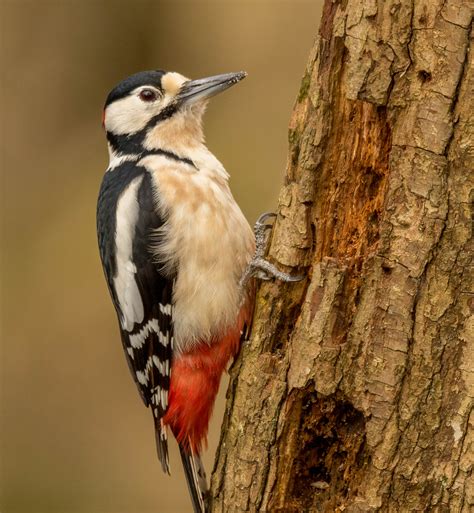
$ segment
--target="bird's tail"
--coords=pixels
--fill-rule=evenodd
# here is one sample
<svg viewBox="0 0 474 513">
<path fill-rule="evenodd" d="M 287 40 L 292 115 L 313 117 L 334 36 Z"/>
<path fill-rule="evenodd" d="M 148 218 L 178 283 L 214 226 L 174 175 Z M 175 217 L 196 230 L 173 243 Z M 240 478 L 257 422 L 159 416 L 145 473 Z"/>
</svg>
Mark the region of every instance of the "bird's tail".
<svg viewBox="0 0 474 513">
<path fill-rule="evenodd" d="M 207 484 L 205 471 L 199 454 L 195 454 L 190 448 L 184 447 L 180 444 L 180 452 L 187 483 L 193 506 L 194 513 L 208 513 L 208 496 L 209 492 Z"/>
<path fill-rule="evenodd" d="M 169 456 L 168 451 L 166 426 L 162 426 L 160 418 L 159 420 L 154 414 L 155 436 L 156 442 L 157 454 L 162 466 L 163 471 L 169 475 L 170 475 Z"/>
</svg>

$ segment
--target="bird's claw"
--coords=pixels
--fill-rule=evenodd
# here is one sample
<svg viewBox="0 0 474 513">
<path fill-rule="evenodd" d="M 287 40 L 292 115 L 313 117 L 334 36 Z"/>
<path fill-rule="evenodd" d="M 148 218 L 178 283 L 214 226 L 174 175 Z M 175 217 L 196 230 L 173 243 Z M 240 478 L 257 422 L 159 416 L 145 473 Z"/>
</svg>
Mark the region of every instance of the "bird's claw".
<svg viewBox="0 0 474 513">
<path fill-rule="evenodd" d="M 294 276 L 283 272 L 277 269 L 273 264 L 262 258 L 253 259 L 250 265 L 253 267 L 253 271 L 252 275 L 264 281 L 268 281 L 274 278 L 284 282 L 296 282 L 300 281 L 305 277 L 300 275 Z"/>
<path fill-rule="evenodd" d="M 269 218 L 273 218 L 273 220 L 277 218 L 277 214 L 273 212 L 266 212 L 262 214 L 261 214 L 257 220 L 255 224 L 255 229 L 256 229 L 262 225 L 269 227 L 273 226 L 273 223 L 270 223 L 266 224 L 265 221 Z"/>
<path fill-rule="evenodd" d="M 256 246 L 255 254 L 240 281 L 241 287 L 244 287 L 246 283 L 252 276 L 262 280 L 267 281 L 275 278 L 284 282 L 295 282 L 303 280 L 304 276 L 292 276 L 279 270 L 271 263 L 263 258 L 267 248 L 268 238 L 268 230 L 273 227 L 273 222 L 266 222 L 271 218 L 276 219 L 277 214 L 270 212 L 262 214 L 257 220 L 254 226 L 254 230 Z"/>
<path fill-rule="evenodd" d="M 262 214 L 257 220 L 254 226 L 254 230 L 256 246 L 255 256 L 263 257 L 265 253 L 267 247 L 268 239 L 268 232 L 273 226 L 273 222 L 265 222 L 270 218 L 276 219 L 277 215 L 271 212 L 267 212 Z"/>
</svg>

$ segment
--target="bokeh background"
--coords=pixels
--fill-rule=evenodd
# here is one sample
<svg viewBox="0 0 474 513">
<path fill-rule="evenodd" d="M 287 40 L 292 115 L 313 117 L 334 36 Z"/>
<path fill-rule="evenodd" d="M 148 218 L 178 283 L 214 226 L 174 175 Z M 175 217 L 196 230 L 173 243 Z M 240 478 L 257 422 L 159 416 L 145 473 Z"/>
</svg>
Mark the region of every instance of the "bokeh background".
<svg viewBox="0 0 474 513">
<path fill-rule="evenodd" d="M 108 161 L 100 120 L 103 101 L 109 89 L 121 78 L 139 70 L 158 68 L 175 70 L 193 78 L 243 69 L 250 74 L 245 81 L 212 101 L 205 120 L 208 145 L 230 172 L 233 192 L 251 222 L 263 211 L 274 209 L 285 168 L 288 120 L 320 18 L 322 0 L 186 1 L 1 0 L 1 224 L 1 442 L 0 511 L 4 513 L 176 513 L 191 511 L 176 449 L 172 446 L 172 478 L 163 475 L 156 459 L 150 414 L 141 404 L 123 356 L 114 314 L 102 274 L 96 246 L 95 213 L 97 190 Z M 212 422 L 206 465 L 210 474 L 223 411 L 222 392 Z"/>
</svg>

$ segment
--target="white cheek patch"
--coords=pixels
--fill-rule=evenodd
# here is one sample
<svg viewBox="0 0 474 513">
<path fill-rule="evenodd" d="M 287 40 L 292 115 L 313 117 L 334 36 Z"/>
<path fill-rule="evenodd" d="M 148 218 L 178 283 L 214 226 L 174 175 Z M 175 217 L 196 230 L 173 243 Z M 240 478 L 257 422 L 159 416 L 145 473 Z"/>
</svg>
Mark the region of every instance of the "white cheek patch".
<svg viewBox="0 0 474 513">
<path fill-rule="evenodd" d="M 138 95 L 133 94 L 112 103 L 105 109 L 105 127 L 106 131 L 111 132 L 118 135 L 135 133 L 143 129 L 147 124 L 160 110 L 159 102 L 147 104 L 138 98 Z"/>
</svg>

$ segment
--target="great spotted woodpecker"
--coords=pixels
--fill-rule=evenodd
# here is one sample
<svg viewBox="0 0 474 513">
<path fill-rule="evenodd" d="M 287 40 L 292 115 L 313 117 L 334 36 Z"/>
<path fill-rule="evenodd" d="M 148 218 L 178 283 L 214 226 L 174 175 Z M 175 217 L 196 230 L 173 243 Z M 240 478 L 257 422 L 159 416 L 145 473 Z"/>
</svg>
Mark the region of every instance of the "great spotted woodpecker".
<svg viewBox="0 0 474 513">
<path fill-rule="evenodd" d="M 108 143 L 110 162 L 100 189 L 97 212 L 97 225 L 100 254 L 110 293 L 118 316 L 122 341 L 129 366 L 143 401 L 153 414 L 158 456 L 164 471 L 169 473 L 167 434 L 168 426 L 177 440 L 195 513 L 206 512 L 207 486 L 204 471 L 199 455 L 206 438 L 209 421 L 222 373 L 231 358 L 236 355 L 241 339 L 249 324 L 252 311 L 252 275 L 265 279 L 272 275 L 287 281 L 296 280 L 281 272 L 263 259 L 267 215 L 260 218 L 254 234 L 229 189 L 227 172 L 205 145 L 201 122 L 208 98 L 240 81 L 247 75 L 243 72 L 225 74 L 192 81 L 177 73 L 157 70 L 138 73 L 122 81 L 108 94 L 103 113 L 103 121 Z"/>
</svg>

